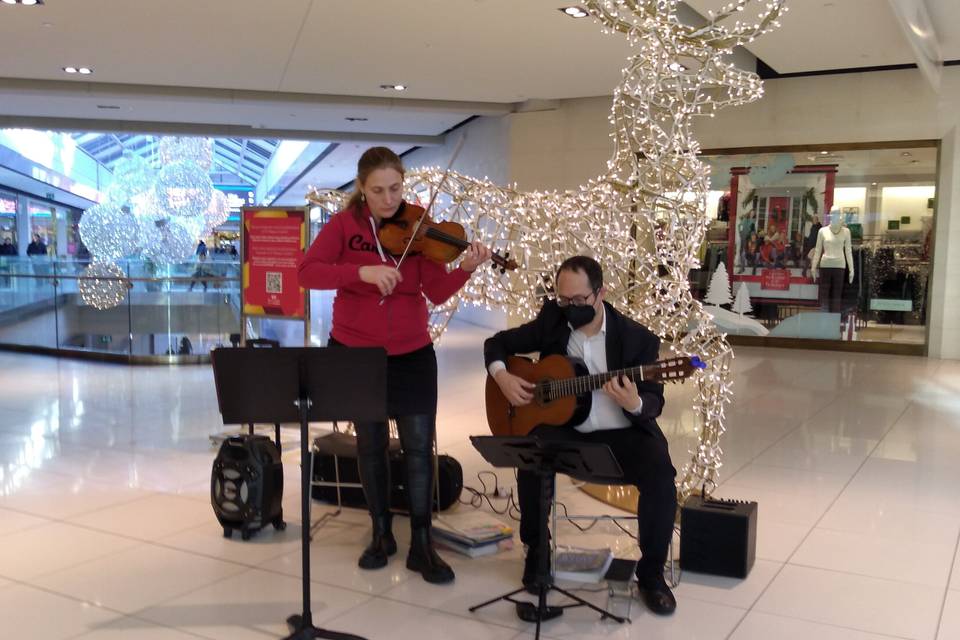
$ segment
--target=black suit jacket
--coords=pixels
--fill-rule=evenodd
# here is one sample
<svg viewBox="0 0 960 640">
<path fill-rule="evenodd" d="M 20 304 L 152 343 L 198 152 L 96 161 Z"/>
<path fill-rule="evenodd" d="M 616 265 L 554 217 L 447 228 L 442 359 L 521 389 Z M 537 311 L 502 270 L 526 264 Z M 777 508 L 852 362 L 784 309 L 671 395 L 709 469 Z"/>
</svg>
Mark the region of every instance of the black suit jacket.
<svg viewBox="0 0 960 640">
<path fill-rule="evenodd" d="M 535 319 L 519 327 L 498 332 L 484 342 L 485 366 L 499 360 L 504 361 L 511 355 L 539 352 L 541 358 L 556 354 L 567 355 L 567 346 L 571 330 L 558 304 L 552 300 L 546 302 Z M 606 350 L 608 371 L 654 363 L 658 358 L 660 341 L 658 337 L 643 326 L 615 310 L 610 304 L 604 302 L 606 317 Z M 649 382 L 639 382 L 638 389 L 642 402 L 641 413 L 636 415 L 623 411 L 633 426 L 643 428 L 663 437 L 655 419 L 661 414 L 664 403 L 663 384 Z"/>
</svg>

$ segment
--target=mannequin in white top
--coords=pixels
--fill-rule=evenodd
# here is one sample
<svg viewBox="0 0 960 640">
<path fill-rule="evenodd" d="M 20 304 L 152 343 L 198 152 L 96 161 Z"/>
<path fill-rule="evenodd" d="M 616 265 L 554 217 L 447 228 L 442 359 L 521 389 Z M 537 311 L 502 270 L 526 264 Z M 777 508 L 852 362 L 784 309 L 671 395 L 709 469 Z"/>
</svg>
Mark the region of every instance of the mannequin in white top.
<svg viewBox="0 0 960 640">
<path fill-rule="evenodd" d="M 844 226 L 841 213 L 835 209 L 830 215 L 830 225 L 819 230 L 811 264 L 813 276 L 819 283 L 819 297 L 821 308 L 834 312 L 840 312 L 844 270 L 848 271 L 848 281 L 852 284 L 854 280 L 854 268 L 850 230 Z"/>
</svg>

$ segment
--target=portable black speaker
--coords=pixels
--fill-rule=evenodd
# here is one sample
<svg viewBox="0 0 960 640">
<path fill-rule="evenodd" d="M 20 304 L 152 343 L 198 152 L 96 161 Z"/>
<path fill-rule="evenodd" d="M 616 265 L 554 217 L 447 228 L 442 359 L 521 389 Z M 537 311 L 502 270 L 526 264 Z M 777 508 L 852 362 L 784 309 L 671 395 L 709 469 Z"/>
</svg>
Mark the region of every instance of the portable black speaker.
<svg viewBox="0 0 960 640">
<path fill-rule="evenodd" d="M 270 524 L 280 531 L 286 527 L 282 513 L 283 473 L 279 449 L 271 439 L 261 435 L 242 434 L 225 438 L 213 463 L 211 478 L 211 502 L 215 515 L 223 528 L 224 536 L 230 538 L 234 530 L 239 530 L 243 540 L 247 540 L 260 529 Z"/>
<path fill-rule="evenodd" d="M 757 502 L 705 499 L 700 496 L 691 496 L 681 509 L 680 566 L 684 570 L 729 577 L 745 578 L 754 564 L 756 549 L 757 515 Z"/>
</svg>

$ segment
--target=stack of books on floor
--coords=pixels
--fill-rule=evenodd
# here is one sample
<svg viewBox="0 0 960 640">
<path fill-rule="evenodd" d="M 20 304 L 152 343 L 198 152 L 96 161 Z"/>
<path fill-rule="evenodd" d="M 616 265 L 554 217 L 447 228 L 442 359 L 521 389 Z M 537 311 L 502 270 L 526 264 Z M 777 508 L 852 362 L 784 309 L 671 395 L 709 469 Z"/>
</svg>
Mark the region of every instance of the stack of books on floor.
<svg viewBox="0 0 960 640">
<path fill-rule="evenodd" d="M 444 514 L 435 521 L 432 528 L 434 542 L 441 547 L 471 557 L 478 557 L 493 554 L 513 547 L 513 528 L 484 512 L 475 511 L 453 514 Z"/>
<path fill-rule="evenodd" d="M 555 559 L 554 579 L 585 583 L 597 583 L 603 580 L 613 560 L 613 552 L 610 548 L 592 549 L 587 549 L 572 547 L 557 548 Z"/>
</svg>

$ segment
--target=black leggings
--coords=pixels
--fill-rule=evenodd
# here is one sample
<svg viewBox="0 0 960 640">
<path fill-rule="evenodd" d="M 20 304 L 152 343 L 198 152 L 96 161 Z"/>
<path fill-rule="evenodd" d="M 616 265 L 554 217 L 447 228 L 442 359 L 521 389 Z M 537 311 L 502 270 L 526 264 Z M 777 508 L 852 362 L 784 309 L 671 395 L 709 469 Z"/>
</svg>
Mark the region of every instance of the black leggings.
<svg viewBox="0 0 960 640">
<path fill-rule="evenodd" d="M 404 457 L 405 479 L 412 528 L 425 527 L 430 525 L 433 487 L 433 446 L 435 430 L 435 415 L 420 414 L 396 417 Z M 389 434 L 387 422 L 355 423 L 358 448 L 358 464 L 369 511 L 375 517 L 389 514 L 391 485 L 388 455 Z"/>
<path fill-rule="evenodd" d="M 819 303 L 822 310 L 832 312 L 842 312 L 842 307 L 841 303 L 844 284 L 845 268 L 820 268 L 819 296 Z"/>
</svg>

